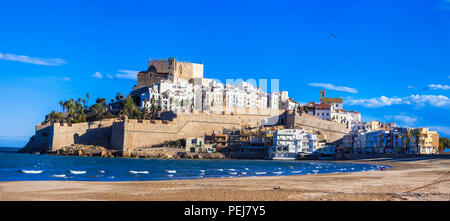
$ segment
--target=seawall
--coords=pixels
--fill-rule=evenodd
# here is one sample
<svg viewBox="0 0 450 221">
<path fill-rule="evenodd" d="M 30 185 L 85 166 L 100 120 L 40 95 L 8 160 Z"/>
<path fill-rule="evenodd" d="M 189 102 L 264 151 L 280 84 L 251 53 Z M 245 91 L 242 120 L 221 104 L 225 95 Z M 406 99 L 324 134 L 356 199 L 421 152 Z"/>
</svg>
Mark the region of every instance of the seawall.
<svg viewBox="0 0 450 221">
<path fill-rule="evenodd" d="M 242 121 L 252 124 L 258 122 L 271 125 L 276 124 L 283 124 L 290 128 L 294 128 L 292 127 L 318 130 L 327 135 L 328 141 L 333 141 L 343 137 L 348 131 L 343 124 L 322 120 L 312 116 L 306 115 L 301 116 L 287 111 L 278 115 L 273 112 L 243 112 L 238 114 L 210 113 L 180 113 L 174 118 L 170 120 L 143 120 L 139 121 L 134 119 L 111 119 L 99 121 L 80 123 L 70 125 L 66 124 L 58 124 L 37 125 L 35 134 L 22 152 L 42 152 L 55 151 L 69 145 L 78 144 L 102 146 L 109 150 L 126 151 L 132 151 L 138 148 L 144 148 L 157 146 L 168 140 L 173 140 L 185 138 L 202 136 L 216 132 L 220 132 L 224 128 L 240 128 Z"/>
</svg>

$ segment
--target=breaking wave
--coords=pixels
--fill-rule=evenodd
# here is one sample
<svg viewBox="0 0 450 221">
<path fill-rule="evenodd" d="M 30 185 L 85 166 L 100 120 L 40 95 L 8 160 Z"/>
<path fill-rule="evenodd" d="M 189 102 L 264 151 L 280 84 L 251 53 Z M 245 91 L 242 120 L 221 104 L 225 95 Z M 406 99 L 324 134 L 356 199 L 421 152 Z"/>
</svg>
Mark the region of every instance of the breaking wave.
<svg viewBox="0 0 450 221">
<path fill-rule="evenodd" d="M 86 174 L 86 171 L 78 171 L 70 170 L 68 171 L 72 174 Z"/>
<path fill-rule="evenodd" d="M 133 170 L 129 171 L 129 173 L 134 174 L 147 174 L 150 172 L 148 171 L 131 171 Z"/>
<path fill-rule="evenodd" d="M 64 174 L 60 174 L 62 175 L 53 175 L 53 177 L 63 178 L 67 178 L 68 177 Z"/>
<path fill-rule="evenodd" d="M 31 174 L 39 174 L 43 172 L 43 170 L 21 170 L 22 173 Z"/>
</svg>

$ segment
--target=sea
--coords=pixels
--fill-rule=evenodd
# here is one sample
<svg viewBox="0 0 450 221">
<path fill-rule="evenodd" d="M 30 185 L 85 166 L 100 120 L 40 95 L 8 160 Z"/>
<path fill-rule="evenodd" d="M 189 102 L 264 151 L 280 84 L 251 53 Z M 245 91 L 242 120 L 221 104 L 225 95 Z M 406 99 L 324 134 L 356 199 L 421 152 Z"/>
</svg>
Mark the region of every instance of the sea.
<svg viewBox="0 0 450 221">
<path fill-rule="evenodd" d="M 0 181 L 65 181 L 137 181 L 170 180 L 216 178 L 242 177 L 275 176 L 333 173 L 343 173 L 374 170 L 380 170 L 383 166 L 386 170 L 390 166 L 382 165 L 320 161 L 288 161 L 266 160 L 205 160 L 183 159 L 176 160 L 168 159 L 140 159 L 64 156 L 17 153 L 17 148 L 0 148 Z"/>
</svg>

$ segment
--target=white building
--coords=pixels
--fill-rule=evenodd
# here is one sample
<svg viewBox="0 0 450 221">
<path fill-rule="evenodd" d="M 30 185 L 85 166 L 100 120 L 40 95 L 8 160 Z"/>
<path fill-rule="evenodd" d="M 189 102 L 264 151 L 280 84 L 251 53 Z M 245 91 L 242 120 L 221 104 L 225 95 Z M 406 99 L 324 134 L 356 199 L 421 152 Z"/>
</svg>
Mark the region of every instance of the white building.
<svg viewBox="0 0 450 221">
<path fill-rule="evenodd" d="M 336 122 L 341 123 L 346 125 L 348 129 L 351 129 L 361 122 L 361 116 L 358 112 L 354 111 L 348 111 L 341 109 L 336 109 L 331 112 L 331 120 Z"/>
<path fill-rule="evenodd" d="M 175 79 L 173 82 L 168 80 L 163 80 L 159 83 L 154 85 L 147 90 L 140 94 L 141 100 L 141 106 L 150 109 L 152 105 L 159 106 L 163 110 L 209 110 L 218 107 L 254 108 L 259 109 L 277 109 L 282 108 L 290 110 L 296 108 L 298 104 L 288 97 L 288 93 L 286 91 L 267 93 L 247 82 L 241 82 L 236 85 L 227 84 L 223 84 L 213 80 L 205 78 L 195 84 L 183 79 Z"/>
<path fill-rule="evenodd" d="M 152 105 L 159 106 L 163 110 L 191 110 L 194 99 L 193 86 L 187 80 L 181 79 L 175 79 L 173 82 L 166 80 L 161 81 L 161 82 L 150 87 L 148 89 L 145 93 L 141 94 L 141 106 L 150 109 Z"/>
<path fill-rule="evenodd" d="M 284 129 L 275 131 L 273 138 L 273 146 L 268 149 L 268 159 L 297 159 L 299 153 L 310 153 L 314 152 L 317 146 L 317 134 L 308 134 L 305 130 L 293 129 Z"/>
<path fill-rule="evenodd" d="M 333 106 L 332 106 L 329 104 L 319 104 L 315 106 L 315 116 L 321 119 L 326 120 L 332 120 L 332 116 Z"/>
</svg>

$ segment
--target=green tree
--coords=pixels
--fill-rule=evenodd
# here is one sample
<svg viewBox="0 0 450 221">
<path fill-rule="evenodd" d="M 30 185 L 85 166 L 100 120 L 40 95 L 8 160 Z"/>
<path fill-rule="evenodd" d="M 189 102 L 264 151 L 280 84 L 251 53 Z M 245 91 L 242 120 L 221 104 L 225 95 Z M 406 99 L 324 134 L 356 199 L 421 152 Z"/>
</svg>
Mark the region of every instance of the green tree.
<svg viewBox="0 0 450 221">
<path fill-rule="evenodd" d="M 116 98 L 117 101 L 119 101 L 123 99 L 123 94 L 122 96 L 121 92 L 118 92 L 115 98 Z"/>
<path fill-rule="evenodd" d="M 96 120 L 101 120 L 102 118 L 102 117 L 104 110 L 103 105 L 102 107 L 101 103 L 97 103 L 92 106 L 92 108 L 93 112 L 96 117 Z"/>
<path fill-rule="evenodd" d="M 439 151 L 441 152 L 445 150 L 443 149 L 450 148 L 450 139 L 446 137 L 439 137 Z"/>
<path fill-rule="evenodd" d="M 132 116 L 132 115 L 136 109 L 136 104 L 134 102 L 132 97 L 130 96 L 128 96 L 125 100 L 124 105 L 124 109 L 123 107 L 124 114 L 128 116 L 130 119 Z"/>
</svg>

